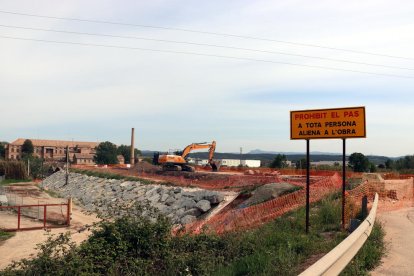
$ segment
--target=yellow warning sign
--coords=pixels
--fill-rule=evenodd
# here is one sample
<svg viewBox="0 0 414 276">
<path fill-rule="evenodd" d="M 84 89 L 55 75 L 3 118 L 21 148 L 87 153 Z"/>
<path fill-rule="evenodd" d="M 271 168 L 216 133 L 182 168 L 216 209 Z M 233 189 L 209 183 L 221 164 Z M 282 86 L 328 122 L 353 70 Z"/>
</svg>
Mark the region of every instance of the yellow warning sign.
<svg viewBox="0 0 414 276">
<path fill-rule="evenodd" d="M 312 139 L 347 138 L 362 138 L 366 137 L 365 107 L 351 107 L 347 108 L 325 109 L 312 110 L 290 111 L 291 132 L 291 139 Z"/>
</svg>

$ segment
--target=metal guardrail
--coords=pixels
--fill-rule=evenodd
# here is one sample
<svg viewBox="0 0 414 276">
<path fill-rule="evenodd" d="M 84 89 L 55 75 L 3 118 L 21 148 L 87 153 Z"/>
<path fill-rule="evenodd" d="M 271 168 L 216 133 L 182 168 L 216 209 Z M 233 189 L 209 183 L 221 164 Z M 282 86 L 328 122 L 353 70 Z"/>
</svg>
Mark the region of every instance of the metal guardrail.
<svg viewBox="0 0 414 276">
<path fill-rule="evenodd" d="M 372 230 L 375 221 L 378 202 L 378 194 L 375 194 L 375 198 L 370 213 L 366 219 L 361 223 L 359 227 L 344 240 L 332 250 L 302 273 L 298 276 L 332 275 L 337 275 L 341 272 L 357 253 L 363 245 L 369 236 Z"/>
</svg>

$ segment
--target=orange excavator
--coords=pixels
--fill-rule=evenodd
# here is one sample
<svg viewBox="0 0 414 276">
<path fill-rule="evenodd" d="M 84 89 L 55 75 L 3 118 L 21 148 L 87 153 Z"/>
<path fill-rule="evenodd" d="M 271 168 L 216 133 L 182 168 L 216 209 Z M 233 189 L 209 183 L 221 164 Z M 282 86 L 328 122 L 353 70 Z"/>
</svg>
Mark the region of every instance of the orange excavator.
<svg viewBox="0 0 414 276">
<path fill-rule="evenodd" d="M 212 141 L 210 144 L 206 142 L 202 143 L 194 143 L 189 145 L 185 147 L 183 151 L 176 152 L 173 154 L 164 154 L 160 155 L 160 153 L 154 153 L 153 163 L 156 165 L 162 165 L 163 171 L 188 171 L 193 172 L 195 171 L 194 167 L 190 166 L 187 161 L 188 154 L 193 150 L 204 149 L 209 149 L 209 154 L 208 163 L 211 167 L 213 171 L 217 171 L 217 166 L 213 159 L 214 154 L 216 146 L 216 142 Z"/>
</svg>

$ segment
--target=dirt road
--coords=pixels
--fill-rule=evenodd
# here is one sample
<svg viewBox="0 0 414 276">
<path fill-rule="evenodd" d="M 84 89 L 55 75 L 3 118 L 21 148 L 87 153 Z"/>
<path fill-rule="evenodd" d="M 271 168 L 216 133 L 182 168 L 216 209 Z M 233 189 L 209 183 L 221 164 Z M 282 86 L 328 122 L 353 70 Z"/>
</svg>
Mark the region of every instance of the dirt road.
<svg viewBox="0 0 414 276">
<path fill-rule="evenodd" d="M 0 270 L 3 269 L 13 261 L 17 261 L 29 257 L 37 252 L 35 248 L 37 244 L 41 243 L 47 240 L 48 234 L 45 230 L 34 230 L 32 231 L 27 231 L 17 232 L 16 235 L 2 243 L 0 243 Z M 85 225 L 90 225 L 97 220 L 95 217 L 84 214 L 79 208 L 74 207 L 72 210 L 72 217 L 71 226 L 68 228 L 58 228 L 50 230 L 49 234 L 55 234 L 64 233 L 69 231 L 71 234 L 72 240 L 78 244 L 87 238 L 90 233 L 89 231 L 85 230 Z"/>
<path fill-rule="evenodd" d="M 71 226 L 69 227 L 51 229 L 49 233 L 43 230 L 37 230 L 17 232 L 12 238 L 0 243 L 0 270 L 4 268 L 13 261 L 17 261 L 29 257 L 37 252 L 36 245 L 47 240 L 48 234 L 56 234 L 70 232 L 73 241 L 79 244 L 81 242 L 87 238 L 90 233 L 84 225 L 91 225 L 98 220 L 95 216 L 88 215 L 82 212 L 80 208 L 74 205 L 72 210 L 71 221 Z M 18 185 L 11 186 L 11 191 L 16 192 L 18 197 L 24 195 L 24 204 L 36 204 L 40 201 L 43 203 L 56 203 L 61 201 L 64 199 L 52 198 L 46 193 L 40 190 L 35 183 L 26 183 Z M 16 226 L 17 217 L 16 214 L 5 212 L 0 213 L 0 227 L 11 228 Z M 41 226 L 43 222 L 35 222 L 33 219 L 22 216 L 21 221 L 21 226 Z"/>
<path fill-rule="evenodd" d="M 414 275 L 414 207 L 394 211 L 379 213 L 377 218 L 382 222 L 386 232 L 385 240 L 387 244 L 388 251 L 387 256 L 382 259 L 383 263 L 370 274 L 374 276 L 387 275 Z"/>
</svg>

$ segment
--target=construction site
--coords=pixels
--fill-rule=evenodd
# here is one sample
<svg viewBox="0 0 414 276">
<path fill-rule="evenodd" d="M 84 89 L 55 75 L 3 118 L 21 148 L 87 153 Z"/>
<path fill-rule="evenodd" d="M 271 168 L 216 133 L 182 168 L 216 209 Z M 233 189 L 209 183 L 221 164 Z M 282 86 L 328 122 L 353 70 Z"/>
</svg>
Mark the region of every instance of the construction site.
<svg viewBox="0 0 414 276">
<path fill-rule="evenodd" d="M 13 184 L 0 187 L 0 230 L 18 233 L 0 245 L 0 255 L 5 256 L 0 263 L 0 268 L 4 268 L 12 262 L 26 257 L 36 252 L 35 246 L 46 239 L 40 234 L 45 230 L 52 233 L 62 233 L 69 231 L 74 241 L 79 244 L 89 237 L 92 225 L 101 219 L 96 215 L 108 213 L 114 205 L 130 207 L 137 203 L 152 208 L 170 220 L 173 226 L 171 235 L 192 235 L 207 234 L 220 235 L 256 229 L 289 213 L 311 204 L 315 204 L 335 195 L 343 194 L 343 206 L 342 231 L 354 231 L 366 216 L 369 209 L 380 214 L 407 209 L 414 206 L 414 185 L 413 176 L 390 173 L 358 173 L 347 170 L 340 171 L 330 170 L 315 170 L 256 168 L 223 165 L 223 161 L 214 158 L 216 141 L 209 143 L 191 143 L 182 150 L 166 152 L 155 152 L 151 159 L 141 160 L 136 158 L 134 148 L 134 129 L 132 129 L 131 140 L 131 150 L 129 164 L 82 165 L 70 163 L 67 153 L 67 162 L 45 178 L 34 182 Z M 208 157 L 201 166 L 189 162 L 190 153 L 199 150 L 207 150 Z M 26 235 L 26 230 L 36 234 Z M 308 221 L 304 222 L 308 233 Z"/>
<path fill-rule="evenodd" d="M 165 170 L 162 164 L 155 165 L 147 162 L 139 162 L 131 166 L 122 165 L 108 166 L 87 166 L 73 165 L 69 173 L 63 170 L 55 173 L 40 182 L 11 185 L 2 188 L 2 205 L 0 209 L 0 227 L 8 231 L 25 231 L 38 232 L 31 240 L 22 232 L 0 245 L 0 253 L 8 252 L 8 258 L 4 258 L 0 264 L 0 268 L 4 268 L 11 261 L 25 257 L 35 252 L 35 245 L 43 240 L 42 233 L 44 228 L 57 233 L 69 230 L 78 243 L 88 237 L 88 227 L 98 219 L 93 215 L 94 210 L 106 211 L 105 202 L 129 203 L 136 201 L 145 202 L 158 209 L 175 223 L 175 231 L 193 234 L 204 232 L 220 234 L 252 229 L 271 221 L 291 211 L 304 206 L 306 197 L 306 178 L 304 170 L 259 168 L 255 169 L 243 168 L 217 167 L 212 170 L 210 166 L 197 166 L 186 170 Z M 376 192 L 380 195 L 378 213 L 413 207 L 413 179 L 411 175 L 371 174 L 347 172 L 346 177 L 348 184 L 346 194 L 346 228 L 350 227 L 351 220 L 361 211 L 362 198 L 367 197 L 369 208 L 372 204 Z M 310 203 L 317 202 L 330 195 L 340 192 L 342 183 L 341 173 L 333 171 L 314 171 L 310 171 Z M 92 212 L 86 215 L 81 210 Z"/>
</svg>

